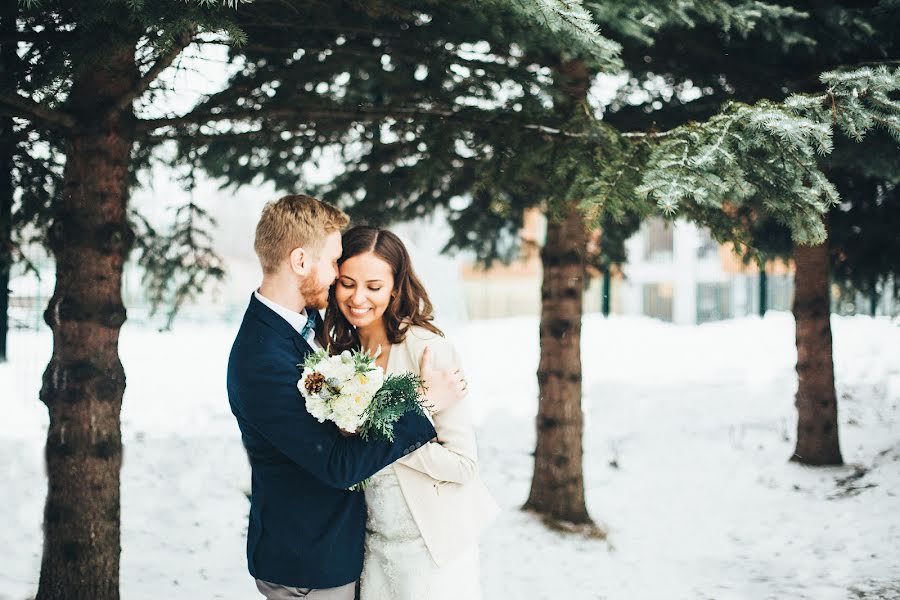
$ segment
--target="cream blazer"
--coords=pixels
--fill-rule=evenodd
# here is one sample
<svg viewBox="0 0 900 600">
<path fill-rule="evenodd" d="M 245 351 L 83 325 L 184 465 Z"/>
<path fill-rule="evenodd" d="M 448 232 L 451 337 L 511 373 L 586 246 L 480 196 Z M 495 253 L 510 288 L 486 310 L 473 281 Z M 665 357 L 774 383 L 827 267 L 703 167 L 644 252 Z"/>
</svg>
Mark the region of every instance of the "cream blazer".
<svg viewBox="0 0 900 600">
<path fill-rule="evenodd" d="M 440 566 L 476 545 L 478 536 L 500 510 L 478 474 L 475 432 L 470 413 L 469 397 L 465 397 L 450 409 L 431 415 L 437 435 L 437 442 L 426 444 L 395 462 L 394 466 L 400 487 L 414 520 L 435 563 Z M 460 364 L 459 357 L 452 345 L 444 338 L 420 327 L 411 326 L 404 341 L 392 346 L 388 360 L 387 374 L 398 374 L 406 372 L 419 373 L 419 363 L 425 348 L 429 346 L 434 367 L 439 369 L 458 368 Z"/>
</svg>

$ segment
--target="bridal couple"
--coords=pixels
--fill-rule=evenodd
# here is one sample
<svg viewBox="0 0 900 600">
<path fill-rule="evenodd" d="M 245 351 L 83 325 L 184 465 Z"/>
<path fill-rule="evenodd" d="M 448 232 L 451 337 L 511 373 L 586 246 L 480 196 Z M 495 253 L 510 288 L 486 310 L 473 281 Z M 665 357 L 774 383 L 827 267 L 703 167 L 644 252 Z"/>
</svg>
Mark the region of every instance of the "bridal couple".
<svg viewBox="0 0 900 600">
<path fill-rule="evenodd" d="M 480 599 L 477 538 L 498 509 L 478 475 L 475 437 L 458 356 L 433 321 L 432 305 L 400 238 L 388 231 L 362 225 L 345 231 L 349 218 L 337 208 L 307 196 L 291 195 L 266 204 L 257 227 L 254 246 L 263 270 L 263 282 L 251 297 L 228 362 L 227 387 L 231 408 L 238 422 L 252 470 L 252 491 L 247 538 L 248 566 L 260 592 L 268 599 L 353 600 L 358 587 L 360 600 Z M 329 421 L 321 423 L 308 413 L 297 388 L 301 365 L 308 354 L 323 348 L 334 354 L 351 349 L 381 350 L 375 361 L 387 374 L 413 372 L 425 381 L 427 416 L 408 413 L 394 425 L 394 443 L 348 435 Z M 362 493 L 346 488 L 372 477 Z M 327 309 L 323 323 L 318 309 Z"/>
</svg>

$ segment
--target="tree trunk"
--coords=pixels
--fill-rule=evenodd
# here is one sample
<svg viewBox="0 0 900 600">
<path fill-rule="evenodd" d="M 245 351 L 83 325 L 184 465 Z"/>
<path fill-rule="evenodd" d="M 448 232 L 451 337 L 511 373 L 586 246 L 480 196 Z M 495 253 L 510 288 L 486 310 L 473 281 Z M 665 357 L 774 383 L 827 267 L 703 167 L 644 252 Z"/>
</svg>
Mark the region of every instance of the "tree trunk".
<svg viewBox="0 0 900 600">
<path fill-rule="evenodd" d="M 791 460 L 810 465 L 843 465 L 839 444 L 836 393 L 835 391 L 830 318 L 829 260 L 827 243 L 814 246 L 797 245 L 793 251 L 796 268 L 793 310 L 796 326 L 798 388 L 795 402 L 798 412 L 797 443 Z"/>
<path fill-rule="evenodd" d="M 0 363 L 7 361 L 7 344 L 9 328 L 9 289 L 11 268 L 13 260 L 12 251 L 12 209 L 14 189 L 13 180 L 13 160 L 17 144 L 14 136 L 13 121 L 12 117 L 0 117 Z M 14 72 L 18 60 L 16 43 L 5 41 L 0 44 L 0 89 L 14 89 L 15 76 Z M 0 14 L 0 33 L 5 34 L 16 30 L 17 2 L 9 2 L 4 5 Z"/>
<path fill-rule="evenodd" d="M 603 271 L 602 288 L 601 310 L 604 317 L 609 317 L 610 313 L 611 276 L 611 266 L 607 266 Z"/>
<path fill-rule="evenodd" d="M 546 241 L 541 254 L 543 266 L 542 306 L 540 330 L 539 397 L 534 473 L 529 498 L 524 506 L 554 520 L 578 524 L 591 524 L 591 519 L 586 509 L 582 465 L 583 448 L 582 379 L 580 348 L 585 268 L 586 234 L 580 210 L 573 204 L 563 221 L 550 221 L 547 228 Z"/>
<path fill-rule="evenodd" d="M 539 402 L 536 429 L 537 436 L 533 477 L 529 497 L 524 508 L 541 514 L 548 523 L 560 525 L 565 523 L 595 528 L 586 509 L 583 474 L 583 446 L 582 379 L 580 345 L 585 279 L 587 235 L 584 221 L 577 202 L 570 202 L 557 217 L 548 219 L 546 239 L 541 255 L 543 271 L 540 336 L 540 358 L 538 370 Z M 556 110 L 562 119 L 580 118 L 590 81 L 590 74 L 584 63 L 578 60 L 561 63 L 557 69 L 557 87 L 561 93 Z"/>
<path fill-rule="evenodd" d="M 12 139 L 12 130 L 13 124 L 11 118 L 0 118 L 0 363 L 6 362 L 8 357 L 7 349 L 9 326 L 9 314 L 10 278 L 13 259 L 11 234 L 13 190 L 12 171 L 12 161 L 16 143 Z"/>
<path fill-rule="evenodd" d="M 130 155 L 134 139 L 134 117 L 130 110 L 103 117 L 116 98 L 135 84 L 138 74 L 134 61 L 134 46 L 125 45 L 112 49 L 103 67 L 79 71 L 67 105 L 80 125 L 68 138 L 61 200 L 54 208 L 49 240 L 56 262 L 56 287 L 44 316 L 53 333 L 53 354 L 42 380 L 41 399 L 48 407 L 50 418 L 46 447 L 48 489 L 44 517 L 44 544 L 37 600 L 104 600 L 119 599 L 120 521 L 120 470 L 122 458 L 120 411 L 126 378 L 118 354 L 119 331 L 126 317 L 121 295 L 122 268 L 133 238 L 126 219 Z"/>
<path fill-rule="evenodd" d="M 767 311 L 768 305 L 768 284 L 765 261 L 760 261 L 759 266 L 759 316 L 764 318 Z"/>
</svg>

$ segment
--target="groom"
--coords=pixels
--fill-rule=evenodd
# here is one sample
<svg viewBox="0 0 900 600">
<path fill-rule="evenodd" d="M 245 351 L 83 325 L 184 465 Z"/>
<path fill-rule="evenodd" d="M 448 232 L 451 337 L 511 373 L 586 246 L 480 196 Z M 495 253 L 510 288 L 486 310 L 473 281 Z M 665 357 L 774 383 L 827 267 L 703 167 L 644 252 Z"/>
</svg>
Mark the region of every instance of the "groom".
<svg viewBox="0 0 900 600">
<path fill-rule="evenodd" d="M 337 261 L 341 253 L 341 230 L 349 223 L 346 214 L 309 196 L 289 195 L 266 205 L 256 229 L 255 248 L 263 270 L 262 284 L 253 295 L 234 343 L 228 364 L 227 387 L 231 409 L 237 419 L 253 473 L 247 547 L 249 571 L 268 600 L 303 597 L 313 600 L 352 600 L 362 565 L 366 514 L 363 494 L 347 489 L 436 437 L 428 418 L 408 413 L 394 425 L 395 443 L 343 436 L 333 422 L 320 423 L 308 413 L 296 386 L 301 374 L 297 366 L 310 353 L 320 348 L 324 338 L 317 309 L 326 308 L 329 289 L 337 277 Z M 427 383 L 429 403 L 439 410 L 458 400 L 458 376 L 445 372 L 434 372 Z"/>
</svg>

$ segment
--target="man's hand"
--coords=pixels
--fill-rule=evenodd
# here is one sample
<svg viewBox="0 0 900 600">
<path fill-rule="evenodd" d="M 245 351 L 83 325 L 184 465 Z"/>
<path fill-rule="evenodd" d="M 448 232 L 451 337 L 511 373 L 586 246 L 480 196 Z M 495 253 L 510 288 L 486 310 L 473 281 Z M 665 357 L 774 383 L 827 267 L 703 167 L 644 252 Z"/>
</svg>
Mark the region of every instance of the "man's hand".
<svg viewBox="0 0 900 600">
<path fill-rule="evenodd" d="M 454 371 L 446 370 L 438 370 L 433 367 L 430 350 L 427 346 L 420 360 L 419 371 L 426 391 L 423 404 L 434 413 L 440 412 L 454 405 L 467 394 L 467 383 L 461 368 Z"/>
</svg>

